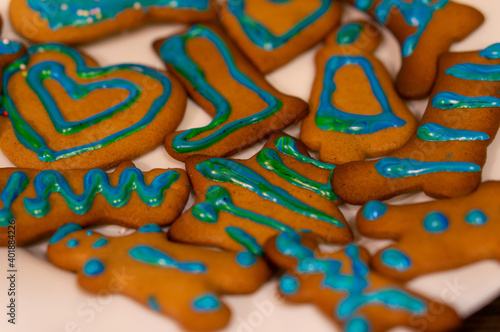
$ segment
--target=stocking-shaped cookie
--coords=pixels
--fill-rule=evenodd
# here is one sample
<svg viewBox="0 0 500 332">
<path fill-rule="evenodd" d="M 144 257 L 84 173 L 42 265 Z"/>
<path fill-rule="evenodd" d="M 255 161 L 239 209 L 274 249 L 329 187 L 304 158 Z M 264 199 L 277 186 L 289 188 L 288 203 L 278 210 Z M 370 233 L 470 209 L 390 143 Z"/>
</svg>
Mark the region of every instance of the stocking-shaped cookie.
<svg viewBox="0 0 500 332">
<path fill-rule="evenodd" d="M 336 164 L 382 156 L 395 150 L 403 145 L 416 130 L 417 121 L 393 88 L 392 79 L 383 65 L 373 54 L 381 39 L 380 33 L 374 25 L 360 21 L 346 24 L 334 32 L 324 48 L 319 51 L 316 57 L 317 72 L 310 100 L 311 111 L 302 124 L 300 139 L 312 150 L 319 151 L 320 160 Z"/>
<path fill-rule="evenodd" d="M 486 159 L 487 148 L 494 138 L 500 124 L 500 94 L 500 60 L 499 45 L 495 44 L 480 52 L 446 53 L 439 60 L 439 74 L 429 104 L 417 132 L 402 148 L 386 157 L 379 160 L 347 163 L 336 168 L 333 173 L 332 184 L 335 192 L 345 201 L 354 204 L 362 204 L 372 200 L 383 200 L 400 194 L 422 190 L 428 195 L 434 197 L 454 197 L 470 193 L 481 183 L 481 171 Z"/>
<path fill-rule="evenodd" d="M 242 50 L 261 72 L 268 73 L 285 64 L 300 54 L 321 41 L 338 23 L 341 15 L 341 6 L 339 0 L 283 0 L 279 1 L 273 0 L 228 0 L 221 8 L 220 16 L 221 22 L 231 36 Z"/>
<path fill-rule="evenodd" d="M 49 260 L 58 267 L 78 273 L 78 282 L 85 290 L 102 295 L 118 293 L 128 296 L 156 311 L 175 319 L 185 328 L 198 331 L 209 331 L 223 328 L 230 320 L 230 310 L 218 297 L 224 294 L 246 294 L 254 292 L 269 278 L 271 273 L 265 261 L 245 251 L 238 253 L 222 252 L 194 246 L 172 243 L 166 239 L 166 234 L 156 225 L 145 225 L 132 235 L 116 238 L 110 238 L 91 231 L 85 231 L 75 224 L 64 225 L 52 238 L 47 253 Z"/>
<path fill-rule="evenodd" d="M 202 154 L 219 157 L 229 155 L 252 145 L 268 135 L 302 119 L 307 114 L 307 105 L 302 100 L 282 94 L 272 87 L 265 79 L 245 58 L 224 34 L 220 28 L 196 25 L 184 33 L 155 42 L 155 47 L 171 72 L 175 73 L 185 86 L 192 98 L 214 118 L 208 125 L 198 128 L 192 128 L 182 132 L 176 132 L 168 136 L 165 141 L 165 146 L 169 154 L 175 158 L 184 161 L 191 155 Z"/>
<path fill-rule="evenodd" d="M 401 206 L 386 205 L 378 201 L 372 201 L 365 205 L 358 215 L 357 223 L 360 233 L 369 237 L 389 239 L 394 239 L 396 243 L 380 251 L 374 256 L 372 264 L 377 271 L 389 276 L 400 279 L 409 279 L 426 273 L 455 268 L 484 259 L 500 259 L 500 212 L 499 208 L 500 194 L 500 182 L 484 182 L 474 194 L 458 198 Z"/>
<path fill-rule="evenodd" d="M 304 146 L 299 141 L 279 133 L 272 136 L 266 145 L 259 153 L 248 160 L 237 160 L 199 156 L 190 157 L 186 163 L 186 168 L 194 188 L 197 198 L 193 207 L 184 213 L 170 228 L 169 237 L 176 241 L 215 246 L 231 250 L 239 250 L 245 248 L 256 254 L 262 254 L 262 246 L 268 238 L 282 231 L 291 231 L 295 229 L 308 230 L 324 241 L 332 243 L 346 243 L 352 240 L 352 233 L 340 211 L 334 203 L 337 198 L 328 185 L 333 165 L 321 163 L 309 157 Z"/>
<path fill-rule="evenodd" d="M 6 245 L 8 232 L 15 229 L 17 245 L 21 245 L 53 233 L 61 226 L 70 221 L 85 226 L 97 224 L 116 224 L 128 227 L 137 228 L 147 223 L 166 225 L 173 221 L 182 211 L 188 199 L 190 190 L 189 181 L 184 171 L 179 169 L 156 169 L 146 172 L 139 171 L 131 162 L 123 162 L 110 174 L 99 169 L 57 171 L 51 170 L 42 171 L 30 169 L 6 168 L 0 169 L 0 200 L 2 204 L 0 211 L 0 245 Z"/>
<path fill-rule="evenodd" d="M 343 326 L 346 332 L 386 331 L 397 326 L 403 326 L 422 331 L 445 331 L 457 326 L 460 320 L 454 310 L 443 304 L 438 303 L 405 289 L 401 283 L 385 278 L 370 270 L 367 264 L 370 255 L 365 249 L 352 244 L 334 253 L 324 253 L 319 250 L 317 242 L 306 236 L 302 236 L 297 233 L 284 232 L 268 241 L 265 247 L 267 258 L 287 272 L 281 278 L 279 291 L 287 300 L 297 303 L 312 302 L 330 317 Z"/>
<path fill-rule="evenodd" d="M 396 85 L 398 91 L 404 98 L 422 98 L 429 94 L 438 72 L 437 65 L 439 56 L 448 51 L 452 43 L 463 39 L 476 29 L 484 20 L 483 16 L 477 9 L 449 0 L 347 0 L 361 10 L 369 12 L 380 24 L 386 25 L 398 40 L 401 45 L 402 61 L 402 67 L 398 75 Z"/>
</svg>

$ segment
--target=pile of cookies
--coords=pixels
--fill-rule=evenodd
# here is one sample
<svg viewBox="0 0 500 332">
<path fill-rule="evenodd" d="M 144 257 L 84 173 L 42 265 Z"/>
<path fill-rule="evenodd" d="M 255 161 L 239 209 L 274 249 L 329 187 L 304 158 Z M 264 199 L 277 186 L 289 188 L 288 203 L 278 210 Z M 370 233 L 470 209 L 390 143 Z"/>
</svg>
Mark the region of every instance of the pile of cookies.
<svg viewBox="0 0 500 332">
<path fill-rule="evenodd" d="M 78 283 L 93 294 L 107 290 L 114 271 L 124 266 L 137 278 L 117 291 L 179 322 L 186 330 L 207 331 L 224 328 L 230 320 L 230 308 L 219 298 L 225 294 L 252 294 L 273 276 L 279 278 L 279 292 L 289 302 L 312 303 L 349 332 L 384 331 L 397 326 L 429 331 L 453 330 L 461 321 L 454 309 L 405 288 L 404 282 L 421 275 L 498 257 L 500 214 L 494 196 L 500 194 L 499 182 L 480 182 L 487 151 L 500 126 L 500 44 L 487 45 L 480 51 L 449 53 L 451 43 L 464 39 L 483 23 L 484 16 L 474 8 L 449 0 L 151 0 L 98 1 L 94 0 L 11 0 L 9 16 L 15 29 L 31 46 L 4 39 L 0 46 L 1 90 L 0 149 L 17 168 L 0 168 L 0 245 L 25 245 L 50 237 L 46 256 L 57 267 L 78 273 Z M 129 62 L 101 68 L 96 60 L 73 47 L 151 22 L 173 22 L 190 24 L 181 32 L 151 43 L 166 66 L 163 70 Z M 276 90 L 264 77 L 320 43 L 316 58 L 316 74 L 309 103 Z M 395 81 L 374 53 L 381 41 L 381 25 L 389 29 L 400 43 L 402 66 Z M 186 164 L 184 168 L 141 170 L 130 161 L 163 143 L 169 156 Z M 183 119 L 188 96 L 213 118 L 206 126 L 175 131 Z M 380 201 L 417 190 L 440 200 L 396 207 Z M 395 241 L 372 256 L 355 242 L 358 233 L 366 237 Z M 111 224 L 136 229 L 131 235 L 108 237 L 88 227 Z M 340 23 L 344 5 L 369 13 L 373 20 Z M 419 122 L 403 99 L 417 99 L 429 97 L 428 107 Z M 337 205 L 344 203 L 360 206 L 354 232 Z M 266 139 L 267 143 L 257 154 L 246 160 L 228 158 Z M 291 137 L 280 130 L 301 122 L 300 137 Z M 319 244 L 341 245 L 336 253 L 321 251 Z M 193 206 L 185 209 L 192 188 L 196 197 Z M 318 161 L 308 151 L 319 152 Z"/>
</svg>

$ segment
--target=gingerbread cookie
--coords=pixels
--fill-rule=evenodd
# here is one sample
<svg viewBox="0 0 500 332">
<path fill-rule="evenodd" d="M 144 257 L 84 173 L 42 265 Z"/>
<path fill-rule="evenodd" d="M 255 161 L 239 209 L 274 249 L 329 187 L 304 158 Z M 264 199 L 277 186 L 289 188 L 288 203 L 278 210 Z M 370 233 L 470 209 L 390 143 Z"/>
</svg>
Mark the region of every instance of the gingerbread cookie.
<svg viewBox="0 0 500 332">
<path fill-rule="evenodd" d="M 344 25 L 334 32 L 328 39 L 327 45 L 318 52 L 316 58 L 317 72 L 310 100 L 311 111 L 302 124 L 300 139 L 312 150 L 319 151 L 320 160 L 338 165 L 343 163 L 386 155 L 402 146 L 416 130 L 417 121 L 394 89 L 392 79 L 383 65 L 373 54 L 381 39 L 380 31 L 374 26 L 362 20 Z"/>
<path fill-rule="evenodd" d="M 230 310 L 218 297 L 224 294 L 248 294 L 257 290 L 270 276 L 271 272 L 264 260 L 245 251 L 238 253 L 222 252 L 199 247 L 173 243 L 166 239 L 166 234 L 156 225 L 145 225 L 132 235 L 116 238 L 109 238 L 94 232 L 81 230 L 81 226 L 74 224 L 65 225 L 52 237 L 47 253 L 49 260 L 58 267 L 78 273 L 78 282 L 85 290 L 98 294 L 120 293 L 132 298 L 153 310 L 166 315 L 176 320 L 186 329 L 198 331 L 209 331 L 223 328 L 230 320 Z M 121 280 L 117 280 L 116 274 L 121 276 Z"/>
<path fill-rule="evenodd" d="M 289 301 L 297 303 L 311 302 L 318 306 L 328 316 L 343 326 L 345 331 L 361 332 L 370 331 L 386 331 L 397 326 L 407 327 L 420 331 L 444 331 L 458 326 L 460 319 L 453 309 L 405 289 L 401 283 L 385 278 L 370 270 L 368 266 L 369 254 L 364 248 L 351 244 L 334 253 L 325 253 L 320 251 L 317 243 L 306 235 L 302 236 L 297 233 L 284 232 L 268 241 L 265 247 L 266 256 L 274 263 L 287 271 L 281 278 L 279 292 Z"/>
<path fill-rule="evenodd" d="M 0 245 L 6 245 L 8 231 L 15 228 L 17 245 L 22 245 L 53 233 L 61 226 L 70 221 L 86 226 L 109 223 L 136 228 L 148 223 L 166 225 L 173 221 L 182 211 L 188 199 L 190 190 L 189 181 L 184 171 L 179 169 L 156 169 L 146 172 L 139 171 L 132 162 L 122 162 L 113 173 L 107 173 L 99 169 L 85 170 L 69 170 L 65 171 L 6 168 L 0 169 L 0 198 L 3 206 L 0 210 Z"/>
<path fill-rule="evenodd" d="M 420 275 L 437 271 L 455 268 L 484 259 L 500 259 L 500 251 L 498 247 L 500 240 L 500 210 L 498 209 L 500 197 L 500 182 L 487 182 L 480 185 L 478 190 L 470 195 L 458 198 L 401 206 L 395 206 L 387 205 L 378 201 L 373 201 L 366 204 L 357 216 L 358 229 L 363 235 L 376 238 L 393 239 L 396 243 L 378 252 L 374 257 L 372 264 L 376 270 L 391 277 L 406 280 Z"/>
<path fill-rule="evenodd" d="M 199 156 L 190 157 L 185 164 L 197 197 L 194 206 L 179 217 L 170 228 L 169 237 L 175 241 L 215 246 L 230 250 L 240 250 L 244 248 L 255 254 L 262 254 L 262 246 L 268 238 L 282 231 L 308 230 L 324 241 L 331 243 L 346 243 L 352 240 L 352 233 L 343 216 L 334 203 L 337 198 L 328 184 L 333 166 L 319 162 L 309 157 L 304 146 L 300 142 L 282 134 L 275 134 L 258 154 L 247 160 L 237 160 Z"/>
<path fill-rule="evenodd" d="M 161 21 L 185 23 L 190 23 L 206 21 L 212 21 L 216 17 L 215 4 L 210 0 L 122 0 L 118 1 L 76 0 L 41 1 L 36 0 L 10 0 L 10 18 L 15 29 L 24 37 L 34 42 L 60 42 L 70 45 L 88 42 L 128 29 L 137 27 L 152 21 Z"/>
<path fill-rule="evenodd" d="M 282 94 L 272 87 L 258 71 L 252 66 L 223 33 L 220 28 L 201 25 L 195 25 L 181 35 L 176 35 L 165 40 L 160 40 L 155 43 L 155 48 L 170 69 L 182 82 L 193 99 L 214 118 L 207 126 L 170 134 L 165 141 L 165 146 L 169 154 L 178 160 L 185 161 L 190 155 L 201 154 L 220 157 L 227 156 L 252 145 L 273 132 L 299 121 L 307 114 L 307 104 L 300 99 Z"/>
<path fill-rule="evenodd" d="M 385 25 L 391 31 L 401 44 L 402 66 L 397 78 L 396 87 L 398 91 L 403 97 L 415 99 L 427 96 L 431 90 L 438 72 L 437 64 L 439 56 L 448 51 L 453 42 L 462 40 L 476 29 L 484 21 L 484 17 L 479 11 L 472 7 L 448 0 L 347 0 L 359 9 L 367 12 L 381 24 Z"/>
<path fill-rule="evenodd" d="M 268 73 L 282 66 L 303 52 L 320 42 L 339 22 L 342 10 L 340 2 L 336 0 L 284 0 L 279 1 L 271 0 L 228 0 L 222 7 L 220 13 L 220 20 L 230 35 L 248 57 L 262 73 Z"/>
<path fill-rule="evenodd" d="M 184 89 L 175 78 L 145 66 L 134 64 L 120 64 L 107 67 L 98 67 L 94 60 L 70 47 L 51 43 L 29 47 L 28 54 L 5 68 L 3 79 L 4 104 L 9 115 L 10 123 L 0 121 L 0 146 L 5 155 L 17 166 L 25 168 L 47 169 L 108 168 L 116 165 L 121 161 L 131 159 L 156 147 L 162 142 L 165 136 L 176 128 L 183 116 L 187 99 Z"/>
<path fill-rule="evenodd" d="M 481 181 L 481 171 L 486 159 L 487 148 L 494 138 L 500 125 L 499 99 L 500 83 L 500 66 L 499 43 L 480 52 L 448 53 L 441 56 L 439 64 L 439 74 L 428 106 L 416 134 L 399 150 L 380 160 L 347 163 L 336 168 L 333 173 L 332 184 L 334 190 L 344 201 L 354 204 L 363 204 L 372 200 L 383 200 L 400 194 L 422 190 L 429 196 L 440 198 L 461 196 L 473 192 Z"/>
</svg>

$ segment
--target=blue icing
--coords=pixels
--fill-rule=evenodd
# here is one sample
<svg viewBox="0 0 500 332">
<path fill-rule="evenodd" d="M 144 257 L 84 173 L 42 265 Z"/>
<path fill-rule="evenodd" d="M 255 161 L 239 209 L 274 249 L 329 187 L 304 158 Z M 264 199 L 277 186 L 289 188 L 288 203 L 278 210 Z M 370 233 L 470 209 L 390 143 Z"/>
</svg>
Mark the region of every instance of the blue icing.
<svg viewBox="0 0 500 332">
<path fill-rule="evenodd" d="M 392 310 L 402 310 L 412 315 L 424 315 L 428 309 L 426 303 L 417 297 L 397 287 L 390 287 L 374 290 L 368 290 L 370 286 L 368 279 L 370 271 L 368 267 L 359 257 L 359 248 L 353 244 L 346 246 L 344 250 L 346 255 L 350 261 L 351 268 L 344 268 L 342 261 L 331 258 L 317 258 L 311 249 L 301 244 L 301 237 L 295 232 L 286 232 L 279 235 L 276 241 L 277 248 L 283 255 L 294 258 L 298 261 L 294 272 L 306 275 L 313 274 L 320 274 L 324 276 L 322 286 L 336 292 L 345 294 L 335 308 L 334 316 L 341 321 L 349 321 L 359 315 L 359 311 L 364 307 L 370 305 L 381 305 Z M 345 274 L 344 270 L 353 271 Z"/>
<path fill-rule="evenodd" d="M 0 199 L 4 206 L 0 210 L 0 227 L 7 227 L 11 224 L 8 222 L 14 219 L 11 209 L 13 203 L 26 188 L 29 184 L 29 180 L 26 174 L 20 171 L 16 171 L 10 175 L 0 195 Z"/>
<path fill-rule="evenodd" d="M 78 231 L 82 229 L 83 228 L 79 225 L 74 223 L 68 223 L 68 224 L 61 226 L 51 238 L 49 242 L 49 244 L 54 244 L 60 241 L 65 237 L 68 235 Z"/>
<path fill-rule="evenodd" d="M 105 238 L 101 238 L 97 240 L 92 244 L 92 248 L 100 248 L 108 244 L 108 240 Z"/>
<path fill-rule="evenodd" d="M 433 123 L 428 123 L 421 125 L 417 131 L 417 137 L 422 140 L 429 141 L 437 141 L 441 142 L 450 141 L 478 141 L 487 140 L 491 137 L 485 133 L 477 131 L 473 131 L 460 129 L 455 129 L 443 126 L 439 124 Z"/>
<path fill-rule="evenodd" d="M 177 269 L 183 272 L 198 274 L 204 273 L 207 271 L 207 267 L 203 263 L 197 262 L 180 262 L 176 260 L 164 252 L 162 251 L 147 245 L 136 245 L 129 251 L 129 255 L 134 259 L 142 263 L 159 267 L 164 268 L 170 268 Z"/>
<path fill-rule="evenodd" d="M 464 109 L 477 108 L 496 107 L 500 107 L 500 99 L 495 97 L 489 96 L 484 96 L 470 97 L 447 91 L 437 93 L 432 101 L 432 106 L 436 108 L 449 110 L 452 109 Z"/>
<path fill-rule="evenodd" d="M 221 308 L 221 304 L 219 300 L 215 294 L 211 293 L 205 293 L 195 298 L 192 302 L 192 306 L 195 311 L 200 312 L 207 313 L 217 311 Z"/>
<path fill-rule="evenodd" d="M 485 49 L 479 52 L 479 55 L 488 59 L 499 59 L 500 57 L 500 43 L 496 43 L 496 44 L 491 45 Z"/>
<path fill-rule="evenodd" d="M 83 268 L 83 272 L 86 276 L 91 277 L 95 277 L 101 274 L 105 271 L 105 265 L 100 259 L 94 258 L 88 260 L 85 264 Z"/>
<path fill-rule="evenodd" d="M 500 81 L 500 65 L 490 65 L 482 64 L 466 63 L 462 63 L 451 67 L 446 70 L 446 74 L 459 78 L 467 80 L 480 81 L 491 81 L 496 82 Z"/>
<path fill-rule="evenodd" d="M 259 256 L 263 256 L 264 252 L 262 247 L 258 243 L 255 238 L 240 228 L 231 226 L 227 226 L 225 230 L 228 235 L 234 240 L 239 243 L 253 254 Z"/>
<path fill-rule="evenodd" d="M 157 312 L 159 312 L 161 311 L 161 307 L 158 302 L 156 298 L 156 296 L 152 295 L 148 297 L 147 301 L 147 305 L 153 310 Z"/>
<path fill-rule="evenodd" d="M 74 248 L 78 246 L 79 245 L 79 241 L 77 239 L 73 238 L 71 239 L 67 242 L 67 247 L 70 248 Z"/>
<path fill-rule="evenodd" d="M 469 211 L 465 217 L 465 220 L 468 224 L 477 226 L 481 226 L 485 224 L 488 220 L 488 218 L 486 214 L 481 210 L 477 209 L 474 209 Z"/>
<path fill-rule="evenodd" d="M 300 287 L 300 282 L 296 276 L 290 274 L 287 274 L 283 275 L 280 281 L 280 289 L 283 294 L 288 295 L 293 295 L 297 292 Z"/>
<path fill-rule="evenodd" d="M 137 232 L 142 233 L 160 233 L 162 232 L 162 228 L 159 226 L 155 224 L 148 224 L 141 227 L 137 230 Z"/>
<path fill-rule="evenodd" d="M 372 5 L 373 1 L 374 0 L 355 0 L 354 4 L 356 8 L 357 8 L 363 11 L 368 11 Z"/>
<path fill-rule="evenodd" d="M 446 162 L 430 162 L 418 161 L 410 158 L 404 159 L 389 157 L 380 160 L 374 165 L 378 173 L 383 176 L 389 178 L 401 178 L 413 176 L 417 176 L 439 172 L 481 172 L 481 167 L 475 163 L 463 162 L 454 162 L 450 161 Z"/>
<path fill-rule="evenodd" d="M 369 322 L 365 319 L 361 317 L 356 317 L 352 319 L 351 319 L 346 326 L 345 329 L 346 332 L 367 332 L 371 331 L 371 328 Z"/>
<path fill-rule="evenodd" d="M 88 230 L 88 232 L 87 230 L 85 234 L 88 236 L 94 235 L 92 234 L 94 233 L 90 230 Z"/>
<path fill-rule="evenodd" d="M 365 219 L 370 220 L 376 220 L 383 216 L 387 211 L 387 205 L 379 201 L 369 201 L 364 207 L 362 211 L 362 214 Z"/>
<path fill-rule="evenodd" d="M 338 44 L 343 45 L 349 45 L 357 41 L 363 29 L 362 25 L 358 23 L 349 23 L 351 24 L 344 25 L 337 33 L 336 40 Z"/>
<path fill-rule="evenodd" d="M 369 60 L 362 56 L 353 56 L 335 55 L 328 60 L 325 66 L 325 73 L 323 81 L 323 89 L 321 93 L 320 100 L 315 120 L 318 127 L 323 130 L 336 131 L 351 134 L 371 134 L 387 128 L 404 126 L 406 122 L 395 115 L 392 110 L 387 97 L 379 81 Z M 363 115 L 344 112 L 336 107 L 332 103 L 332 95 L 335 93 L 337 88 L 334 80 L 338 70 L 347 65 L 356 65 L 362 68 L 371 86 L 373 92 L 382 110 L 381 114 L 371 115 Z"/>
<path fill-rule="evenodd" d="M 382 24 L 388 23 L 389 16 L 393 7 L 397 8 L 405 20 L 407 24 L 417 28 L 417 30 L 414 34 L 407 37 L 402 46 L 402 53 L 404 57 L 410 56 L 413 53 L 428 25 L 432 20 L 435 12 L 444 8 L 449 2 L 449 0 L 414 0 L 410 3 L 406 2 L 406 0 L 383 0 L 375 9 L 375 15 L 378 21 Z"/>
<path fill-rule="evenodd" d="M 440 233 L 446 231 L 449 227 L 449 221 L 447 217 L 443 213 L 439 212 L 432 212 L 428 214 L 427 214 L 425 218 L 424 217 L 423 225 L 424 229 L 431 233 Z"/>
<path fill-rule="evenodd" d="M 239 265 L 243 267 L 250 267 L 254 265 L 257 261 L 256 257 L 251 252 L 245 251 L 241 251 L 243 252 L 239 252 L 236 257 L 236 260 Z"/>
<path fill-rule="evenodd" d="M 321 4 L 316 10 L 300 21 L 282 35 L 275 35 L 265 26 L 260 22 L 249 15 L 245 11 L 246 0 L 229 0 L 227 4 L 228 9 L 235 17 L 239 21 L 240 25 L 247 36 L 255 45 L 265 50 L 271 51 L 282 46 L 307 28 L 326 13 L 332 5 L 332 0 L 321 0 Z M 282 0 L 278 2 L 287 2 L 291 0 Z"/>
<path fill-rule="evenodd" d="M 400 272 L 408 270 L 411 266 L 412 263 L 410 258 L 404 253 L 400 250 L 395 248 L 388 248 L 390 249 L 385 249 L 382 253 L 380 257 L 381 261 L 384 265 L 389 267 Z"/>
<path fill-rule="evenodd" d="M 22 50 L 22 46 L 20 43 L 6 39 L 2 39 L 4 40 L 0 40 L 0 56 L 6 54 L 13 54 L 17 53 Z"/>
</svg>

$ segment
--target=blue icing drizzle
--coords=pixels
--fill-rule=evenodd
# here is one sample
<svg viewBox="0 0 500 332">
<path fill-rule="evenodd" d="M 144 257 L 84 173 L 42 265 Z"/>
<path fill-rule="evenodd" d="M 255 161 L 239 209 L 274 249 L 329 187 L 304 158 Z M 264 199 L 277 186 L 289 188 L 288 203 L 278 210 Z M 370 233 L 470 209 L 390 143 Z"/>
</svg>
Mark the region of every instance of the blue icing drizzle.
<svg viewBox="0 0 500 332">
<path fill-rule="evenodd" d="M 431 212 L 424 217 L 423 225 L 424 229 L 431 233 L 441 233 L 445 231 L 449 228 L 449 221 L 447 217 L 443 213 L 435 211 L 436 212 Z"/>
<path fill-rule="evenodd" d="M 86 276 L 91 277 L 95 277 L 101 275 L 105 270 L 105 265 L 100 259 L 94 258 L 88 260 L 85 264 L 83 268 L 83 272 Z"/>
<path fill-rule="evenodd" d="M 432 5 L 433 0 L 414 0 L 410 3 L 406 2 L 406 0 L 383 0 L 375 9 L 375 15 L 378 21 L 382 24 L 386 24 L 393 7 L 397 8 L 405 20 L 407 24 L 417 28 L 417 31 L 412 35 L 407 37 L 402 46 L 402 53 L 404 57 L 410 56 L 414 51 L 418 44 L 421 37 L 425 31 L 428 25 L 432 20 L 435 12 L 444 8 L 449 2 L 449 0 L 438 0 Z"/>
<path fill-rule="evenodd" d="M 234 240 L 239 243 L 243 246 L 253 254 L 259 256 L 263 256 L 263 249 L 258 243 L 255 238 L 243 230 L 237 227 L 229 226 L 225 230 L 228 235 Z"/>
<path fill-rule="evenodd" d="M 464 109 L 477 108 L 496 107 L 500 107 L 500 99 L 495 97 L 489 96 L 484 96 L 470 97 L 447 91 L 437 93 L 432 101 L 432 106 L 436 108 L 449 110 L 452 109 Z"/>
<path fill-rule="evenodd" d="M 336 38 L 337 43 L 341 45 L 349 45 L 357 41 L 363 29 L 362 25 L 358 23 L 349 23 L 351 24 L 344 25 L 338 32 Z"/>
<path fill-rule="evenodd" d="M 2 39 L 4 40 L 0 40 L 0 56 L 6 54 L 13 54 L 17 53 L 22 49 L 22 45 L 20 43 L 6 39 Z"/>
<path fill-rule="evenodd" d="M 481 167 L 475 163 L 463 162 L 454 162 L 450 161 L 446 162 L 430 162 L 418 161 L 410 158 L 404 159 L 389 157 L 380 159 L 375 165 L 375 167 L 378 173 L 383 176 L 389 178 L 400 178 L 427 174 L 439 172 L 481 172 Z"/>
<path fill-rule="evenodd" d="M 367 332 L 371 331 L 371 328 L 369 323 L 366 319 L 357 316 L 350 320 L 347 324 L 345 328 L 345 332 Z"/>
<path fill-rule="evenodd" d="M 500 65 L 490 65 L 482 64 L 466 63 L 462 63 L 451 67 L 446 70 L 445 73 L 455 77 L 467 80 L 480 81 L 491 81 L 496 82 L 500 81 Z"/>
<path fill-rule="evenodd" d="M 299 152 L 298 148 L 295 142 L 291 137 L 286 136 L 282 136 L 275 140 L 275 146 L 278 151 L 299 161 L 303 163 L 311 164 L 318 168 L 328 170 L 332 170 L 336 168 L 336 166 L 332 164 L 322 162 L 318 160 L 309 157 Z"/>
<path fill-rule="evenodd" d="M 246 0 L 229 0 L 227 4 L 228 10 L 235 16 L 246 35 L 255 45 L 265 50 L 270 51 L 281 47 L 308 27 L 325 14 L 329 10 L 332 5 L 332 0 L 321 0 L 320 6 L 313 12 L 298 22 L 290 29 L 281 35 L 275 35 L 263 24 L 246 13 L 245 10 Z M 278 2 L 288 2 L 291 0 L 282 0 Z"/>
<path fill-rule="evenodd" d="M 171 257 L 164 252 L 160 250 L 147 245 L 136 245 L 129 251 L 129 255 L 134 259 L 142 263 L 164 268 L 172 268 L 180 270 L 180 271 L 195 274 L 199 274 L 207 272 L 207 267 L 203 263 L 197 262 L 180 262 Z"/>
<path fill-rule="evenodd" d="M 404 253 L 400 250 L 395 248 L 388 248 L 390 249 L 385 249 L 382 253 L 380 257 L 381 261 L 384 265 L 389 267 L 400 272 L 408 270 L 411 266 L 412 263 L 410 258 Z"/>
<path fill-rule="evenodd" d="M 54 244 L 60 241 L 68 235 L 78 231 L 82 229 L 83 228 L 79 225 L 75 223 L 68 223 L 68 224 L 61 226 L 51 238 L 49 242 L 49 244 Z"/>
<path fill-rule="evenodd" d="M 156 296 L 152 295 L 148 297 L 147 301 L 147 305 L 153 310 L 157 312 L 159 312 L 161 311 L 161 307 L 158 302 L 156 298 Z"/>
<path fill-rule="evenodd" d="M 67 247 L 70 248 L 74 248 L 78 246 L 79 245 L 79 241 L 77 239 L 73 238 L 71 239 L 67 242 Z"/>
<path fill-rule="evenodd" d="M 500 57 L 500 43 L 496 43 L 491 45 L 485 49 L 479 52 L 479 55 L 488 59 L 499 59 Z"/>
<path fill-rule="evenodd" d="M 65 0 L 49 1 L 27 0 L 29 7 L 40 14 L 43 19 L 48 20 L 51 30 L 57 30 L 66 27 L 82 27 L 94 24 L 106 20 L 111 20 L 124 11 L 131 9 L 141 10 L 146 13 L 149 9 L 160 9 L 165 8 L 182 9 L 184 10 L 189 9 L 201 11 L 207 10 L 209 5 L 209 0 L 122 0 L 118 1 L 104 0 L 99 1 L 93 0 Z"/>
<path fill-rule="evenodd" d="M 247 251 L 241 251 L 243 252 L 239 252 L 236 257 L 236 260 L 239 265 L 243 267 L 250 267 L 254 265 L 257 261 L 255 255 Z"/>
<path fill-rule="evenodd" d="M 300 287 L 300 282 L 296 276 L 289 274 L 284 274 L 280 280 L 280 289 L 283 294 L 288 295 L 293 295 L 297 292 Z"/>
<path fill-rule="evenodd" d="M 428 123 L 421 125 L 417 131 L 417 137 L 422 140 L 429 141 L 437 141 L 441 142 L 450 141 L 478 141 L 487 140 L 491 137 L 485 133 L 477 131 L 464 130 L 460 129 L 455 129 L 443 126 L 439 124 L 433 123 Z"/>
<path fill-rule="evenodd" d="M 92 248 L 100 248 L 108 244 L 108 240 L 105 238 L 101 238 L 97 240 L 92 244 Z"/>
<path fill-rule="evenodd" d="M 362 214 L 365 219 L 373 221 L 378 219 L 384 215 L 387 211 L 387 205 L 379 201 L 370 201 L 363 207 Z"/>
<path fill-rule="evenodd" d="M 141 227 L 137 230 L 137 232 L 142 233 L 160 233 L 162 232 L 162 228 L 159 226 L 155 224 L 148 224 Z"/>
<path fill-rule="evenodd" d="M 219 300 L 215 294 L 211 293 L 205 293 L 195 298 L 192 302 L 192 306 L 195 311 L 206 313 L 217 311 L 221 308 L 221 304 Z"/>
<path fill-rule="evenodd" d="M 474 209 L 469 211 L 465 217 L 465 220 L 468 224 L 477 226 L 481 226 L 487 223 L 488 219 L 487 215 L 481 210 L 477 209 Z"/>
<path fill-rule="evenodd" d="M 373 1 L 374 0 L 355 0 L 354 4 L 356 8 L 357 8 L 363 11 L 368 11 L 372 5 Z"/>
<path fill-rule="evenodd" d="M 270 93 L 261 88 L 236 66 L 233 57 L 225 43 L 217 34 L 205 26 L 195 25 L 183 35 L 169 38 L 160 48 L 160 55 L 165 62 L 171 65 L 185 78 L 191 83 L 198 93 L 213 105 L 217 113 L 210 123 L 206 126 L 198 128 L 189 129 L 179 134 L 173 139 L 172 146 L 177 153 L 186 153 L 198 151 L 207 148 L 220 141 L 230 134 L 241 128 L 258 123 L 278 112 L 283 106 L 282 102 Z M 232 111 L 229 101 L 207 81 L 205 74 L 187 54 L 185 46 L 187 41 L 194 38 L 203 38 L 211 42 L 217 49 L 223 58 L 232 78 L 245 87 L 252 91 L 268 105 L 261 111 L 244 118 L 239 119 L 226 123 L 230 116 Z M 204 137 L 193 140 L 189 140 L 215 128 L 219 129 Z"/>
<path fill-rule="evenodd" d="M 377 132 L 381 130 L 393 127 L 401 127 L 407 123 L 394 114 L 384 91 L 379 81 L 369 60 L 362 56 L 353 56 L 335 55 L 328 60 L 325 66 L 325 73 L 323 81 L 323 89 L 321 93 L 320 100 L 315 120 L 318 127 L 323 130 L 336 131 L 351 134 L 369 134 Z M 336 107 L 332 103 L 332 96 L 335 92 L 337 88 L 334 79 L 339 69 L 347 65 L 356 65 L 362 68 L 370 84 L 375 97 L 380 105 L 382 110 L 381 114 L 371 115 L 363 115 L 344 112 Z"/>
<path fill-rule="evenodd" d="M 11 209 L 13 203 L 26 188 L 29 184 L 29 180 L 26 174 L 20 171 L 16 171 L 10 175 L 5 186 L 0 194 L 0 198 L 4 206 L 0 210 L 0 227 L 7 227 L 11 224 L 8 222 L 14 219 Z"/>
<path fill-rule="evenodd" d="M 361 309 L 368 305 L 381 305 L 394 310 L 402 310 L 414 315 L 423 315 L 427 310 L 427 305 L 423 300 L 397 287 L 393 287 L 374 290 L 366 290 L 371 287 L 368 281 L 369 267 L 359 258 L 359 248 L 355 245 L 351 244 L 345 247 L 345 253 L 351 262 L 352 274 L 343 272 L 343 262 L 332 258 L 317 258 L 311 249 L 301 244 L 301 237 L 295 232 L 286 232 L 279 235 L 276 241 L 277 248 L 283 255 L 294 258 L 298 261 L 294 272 L 306 275 L 311 274 L 323 274 L 322 287 L 331 289 L 333 291 L 346 294 L 335 307 L 335 316 L 342 321 L 349 321 L 358 316 Z"/>
</svg>

